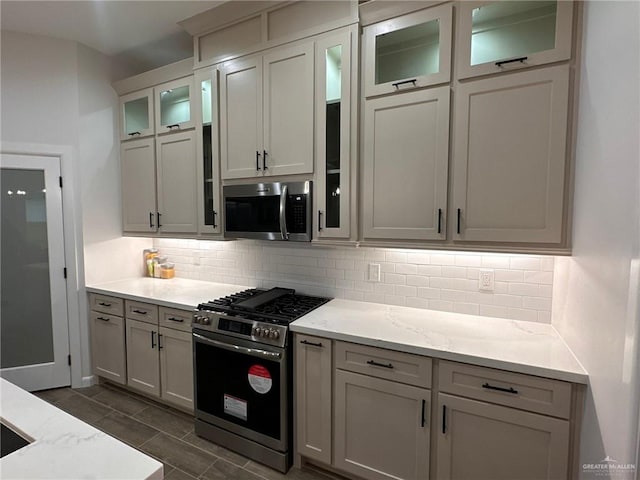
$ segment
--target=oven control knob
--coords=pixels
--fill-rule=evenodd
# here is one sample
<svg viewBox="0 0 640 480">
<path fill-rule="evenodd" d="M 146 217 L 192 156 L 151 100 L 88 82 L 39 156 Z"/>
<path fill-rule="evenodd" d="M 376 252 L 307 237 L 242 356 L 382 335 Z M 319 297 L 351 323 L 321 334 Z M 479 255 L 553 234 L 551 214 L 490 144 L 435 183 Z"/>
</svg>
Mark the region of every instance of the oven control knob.
<svg viewBox="0 0 640 480">
<path fill-rule="evenodd" d="M 271 338 L 276 339 L 278 339 L 280 336 L 280 332 L 277 330 L 273 330 L 272 333 Z"/>
<path fill-rule="evenodd" d="M 201 319 L 201 323 L 205 325 L 209 325 L 210 323 L 210 319 L 207 317 L 202 317 Z"/>
<path fill-rule="evenodd" d="M 254 335 L 259 337 L 261 335 L 262 331 L 263 330 L 259 327 L 255 327 L 252 333 Z"/>
<path fill-rule="evenodd" d="M 195 316 L 194 317 L 194 323 L 202 323 L 202 319 L 203 317 L 197 315 Z"/>
<path fill-rule="evenodd" d="M 264 328 L 262 331 L 262 337 L 263 337 L 267 338 L 269 334 L 269 330 L 268 328 Z"/>
</svg>

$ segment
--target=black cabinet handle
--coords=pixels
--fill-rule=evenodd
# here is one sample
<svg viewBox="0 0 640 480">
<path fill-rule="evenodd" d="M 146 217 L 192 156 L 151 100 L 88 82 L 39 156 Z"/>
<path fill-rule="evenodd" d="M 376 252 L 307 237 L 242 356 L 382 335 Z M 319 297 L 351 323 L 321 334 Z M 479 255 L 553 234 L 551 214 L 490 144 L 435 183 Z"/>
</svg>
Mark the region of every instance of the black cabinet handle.
<svg viewBox="0 0 640 480">
<path fill-rule="evenodd" d="M 443 405 L 443 409 L 442 426 L 442 433 L 445 434 L 446 434 L 446 417 L 447 419 L 446 412 L 447 409 L 446 405 Z"/>
<path fill-rule="evenodd" d="M 421 428 L 425 426 L 425 413 L 426 401 L 424 398 L 422 401 L 421 424 Z"/>
<path fill-rule="evenodd" d="M 400 85 L 412 83 L 415 86 L 417 86 L 417 79 L 411 79 L 409 80 L 408 80 L 392 83 L 392 86 L 396 88 L 398 88 Z"/>
<path fill-rule="evenodd" d="M 263 150 L 263 170 L 265 170 L 265 171 L 269 168 L 266 166 L 266 162 L 267 154 L 266 150 Z"/>
<path fill-rule="evenodd" d="M 311 342 L 310 342 L 306 340 L 301 340 L 300 343 L 303 344 L 319 347 L 321 347 L 323 346 L 322 343 L 318 342 L 319 343 Z"/>
<path fill-rule="evenodd" d="M 461 210 L 459 207 L 457 210 L 457 234 L 460 234 L 461 230 Z"/>
<path fill-rule="evenodd" d="M 165 128 L 167 128 L 171 130 L 174 128 L 180 128 L 180 125 L 178 124 L 172 124 L 174 125 L 169 125 Z"/>
<path fill-rule="evenodd" d="M 148 312 L 140 310 L 135 309 L 134 311 L 133 309 L 133 313 L 141 314 L 144 315 L 148 314 Z"/>
<path fill-rule="evenodd" d="M 442 230 L 441 228 L 442 216 L 442 210 L 440 207 L 438 210 L 438 220 L 437 229 L 437 233 L 440 234 Z"/>
<path fill-rule="evenodd" d="M 154 227 L 153 220 L 154 215 L 153 212 L 149 212 L 149 227 L 152 228 Z"/>
<path fill-rule="evenodd" d="M 370 361 L 365 362 L 369 365 L 382 367 L 390 369 L 393 369 L 394 367 L 391 363 L 385 364 L 379 363 L 372 360 L 368 360 Z"/>
<path fill-rule="evenodd" d="M 110 321 L 110 319 L 105 317 L 97 317 L 98 320 L 106 321 Z"/>
<path fill-rule="evenodd" d="M 107 307 L 109 307 L 113 304 L 104 302 L 99 302 L 99 305 Z"/>
<path fill-rule="evenodd" d="M 157 226 L 158 228 L 162 227 L 162 226 L 160 222 L 160 218 L 162 214 L 161 214 L 158 212 L 156 212 L 157 218 Z"/>
<path fill-rule="evenodd" d="M 322 230 L 321 222 L 321 218 L 322 212 L 320 209 L 318 212 L 318 229 L 319 231 Z"/>
<path fill-rule="evenodd" d="M 162 334 L 158 334 L 158 348 L 159 350 L 163 348 L 163 346 L 161 342 L 161 340 L 163 336 Z"/>
<path fill-rule="evenodd" d="M 183 323 L 184 321 L 184 319 L 175 317 L 168 317 L 168 320 L 180 323 Z"/>
<path fill-rule="evenodd" d="M 155 348 L 156 344 L 155 343 L 155 331 L 151 331 L 151 345 L 152 349 Z"/>
<path fill-rule="evenodd" d="M 217 213 L 214 209 L 213 211 L 213 228 L 217 228 L 216 219 Z"/>
<path fill-rule="evenodd" d="M 514 389 L 511 387 L 508 388 L 493 386 L 487 383 L 482 384 L 482 388 L 492 390 L 508 393 L 513 394 L 518 394 L 518 391 Z"/>
<path fill-rule="evenodd" d="M 256 170 L 261 170 L 260 163 L 259 165 L 260 155 L 261 155 L 259 151 L 256 151 Z"/>
<path fill-rule="evenodd" d="M 500 67 L 505 64 L 518 62 L 523 63 L 525 63 L 523 62 L 529 58 L 526 55 L 525 57 L 521 57 L 512 59 L 495 62 L 496 67 Z"/>
<path fill-rule="evenodd" d="M 135 132 L 128 133 L 128 137 L 129 136 L 141 135 L 141 133 L 137 131 Z"/>
</svg>

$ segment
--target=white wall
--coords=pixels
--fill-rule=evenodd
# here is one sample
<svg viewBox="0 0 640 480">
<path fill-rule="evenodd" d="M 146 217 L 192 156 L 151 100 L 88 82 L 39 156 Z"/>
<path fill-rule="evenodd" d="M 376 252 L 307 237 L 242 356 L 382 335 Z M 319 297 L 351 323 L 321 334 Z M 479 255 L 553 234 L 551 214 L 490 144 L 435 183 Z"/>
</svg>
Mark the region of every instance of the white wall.
<svg viewBox="0 0 640 480">
<path fill-rule="evenodd" d="M 573 223 L 573 257 L 556 259 L 554 299 L 552 321 L 589 373 L 590 383 L 584 419 L 581 449 L 581 464 L 598 463 L 607 456 L 625 464 L 637 464 L 638 404 L 640 383 L 638 350 L 640 319 L 640 160 L 640 87 L 640 4 L 636 2 L 592 1 L 585 3 L 583 58 L 580 86 Z M 633 473 L 617 473 L 610 478 L 633 478 Z M 581 478 L 592 478 L 595 474 L 583 470 Z"/>
</svg>

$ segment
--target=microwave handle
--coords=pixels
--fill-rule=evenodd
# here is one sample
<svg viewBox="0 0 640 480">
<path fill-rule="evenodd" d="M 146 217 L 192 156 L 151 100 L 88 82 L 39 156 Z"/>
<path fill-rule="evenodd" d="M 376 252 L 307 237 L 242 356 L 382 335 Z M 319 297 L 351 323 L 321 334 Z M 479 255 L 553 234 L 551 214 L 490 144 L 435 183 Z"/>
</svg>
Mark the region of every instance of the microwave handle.
<svg viewBox="0 0 640 480">
<path fill-rule="evenodd" d="M 286 203 L 288 190 L 288 186 L 285 184 L 282 189 L 280 199 L 280 204 L 279 215 L 280 225 L 282 240 L 288 240 L 289 236 L 286 227 Z"/>
</svg>

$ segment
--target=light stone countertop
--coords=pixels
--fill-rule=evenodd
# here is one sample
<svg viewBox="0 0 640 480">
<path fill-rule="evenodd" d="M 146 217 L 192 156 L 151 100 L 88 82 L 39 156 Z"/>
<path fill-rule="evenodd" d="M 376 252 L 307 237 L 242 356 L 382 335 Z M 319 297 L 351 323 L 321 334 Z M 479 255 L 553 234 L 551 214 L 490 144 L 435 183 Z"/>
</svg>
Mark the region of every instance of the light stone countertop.
<svg viewBox="0 0 640 480">
<path fill-rule="evenodd" d="M 588 375 L 556 330 L 548 324 L 485 317 L 338 299 L 334 299 L 292 323 L 291 330 L 295 332 L 438 358 L 583 384 L 588 383 Z"/>
<path fill-rule="evenodd" d="M 162 480 L 163 476 L 163 465 L 154 459 L 104 433 L 5 380 L 0 377 L 0 417 L 3 424 L 34 441 L 30 444 L 0 459 L 0 478 L 33 480 L 56 479 L 72 480 L 77 479 L 116 479 L 120 480 L 137 479 Z"/>
</svg>

